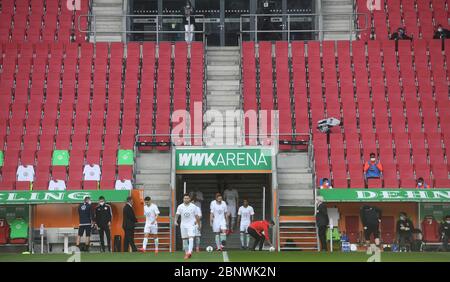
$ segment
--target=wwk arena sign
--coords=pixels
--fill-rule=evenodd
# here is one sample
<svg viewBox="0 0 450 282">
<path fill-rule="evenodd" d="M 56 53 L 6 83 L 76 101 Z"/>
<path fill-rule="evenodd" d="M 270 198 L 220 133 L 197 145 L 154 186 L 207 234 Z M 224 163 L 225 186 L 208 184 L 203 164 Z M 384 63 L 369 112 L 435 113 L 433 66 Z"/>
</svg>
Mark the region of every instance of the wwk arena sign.
<svg viewBox="0 0 450 282">
<path fill-rule="evenodd" d="M 329 189 L 325 190 L 320 190 L 320 195 L 324 197 L 324 201 L 331 202 L 450 202 L 450 189 Z"/>
<path fill-rule="evenodd" d="M 177 148 L 175 153 L 176 171 L 179 174 L 210 173 L 272 173 L 272 165 L 273 149 L 265 147 L 227 148 L 191 148 Z"/>
</svg>

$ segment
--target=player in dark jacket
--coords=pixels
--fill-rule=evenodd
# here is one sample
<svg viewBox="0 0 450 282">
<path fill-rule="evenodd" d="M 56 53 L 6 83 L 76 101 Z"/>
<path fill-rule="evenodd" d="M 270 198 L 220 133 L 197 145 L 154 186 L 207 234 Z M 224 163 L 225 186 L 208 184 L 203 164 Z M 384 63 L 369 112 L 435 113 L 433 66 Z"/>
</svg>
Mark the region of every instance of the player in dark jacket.
<svg viewBox="0 0 450 282">
<path fill-rule="evenodd" d="M 382 214 L 380 209 L 372 206 L 365 205 L 361 207 L 360 212 L 361 221 L 364 229 L 364 234 L 367 247 L 370 243 L 370 238 L 373 233 L 375 239 L 375 243 L 379 248 L 380 242 L 380 236 L 379 225 L 381 221 L 381 216 Z"/>
<path fill-rule="evenodd" d="M 399 216 L 399 220 L 397 221 L 396 230 L 398 238 L 400 252 L 405 251 L 410 251 L 411 249 L 412 238 L 414 227 L 412 221 L 408 218 L 406 213 L 402 212 L 401 212 Z"/>
<path fill-rule="evenodd" d="M 449 244 L 450 234 L 450 215 L 448 215 L 444 218 L 446 219 L 441 223 L 440 227 L 440 231 L 443 244 L 444 251 L 449 251 L 448 242 Z"/>
<path fill-rule="evenodd" d="M 111 238 L 110 229 L 112 218 L 112 209 L 110 205 L 105 203 L 105 198 L 102 196 L 100 196 L 98 205 L 95 210 L 94 220 L 99 233 L 101 248 L 102 252 L 105 252 L 104 236 L 106 235 L 108 251 L 111 252 Z"/>
<path fill-rule="evenodd" d="M 93 226 L 92 213 L 92 209 L 90 197 L 85 197 L 83 203 L 80 204 L 78 208 L 79 220 L 79 225 L 78 234 L 76 242 L 76 246 L 80 249 L 80 241 L 85 232 L 86 234 L 85 251 L 88 251 L 90 243 L 90 239 L 92 224 Z"/>
<path fill-rule="evenodd" d="M 317 203 L 316 216 L 316 221 L 321 247 L 321 251 L 327 251 L 327 246 L 326 233 L 327 227 L 329 223 L 329 218 L 327 212 L 327 207 L 325 203 L 323 203 L 323 198 L 319 196 L 319 197 L 316 198 Z"/>
</svg>

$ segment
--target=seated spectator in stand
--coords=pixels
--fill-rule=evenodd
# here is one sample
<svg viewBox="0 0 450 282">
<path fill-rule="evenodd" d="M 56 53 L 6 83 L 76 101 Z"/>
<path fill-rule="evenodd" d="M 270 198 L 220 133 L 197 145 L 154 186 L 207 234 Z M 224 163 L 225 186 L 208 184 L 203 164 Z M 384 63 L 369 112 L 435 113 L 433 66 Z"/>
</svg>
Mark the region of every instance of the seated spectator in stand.
<svg viewBox="0 0 450 282">
<path fill-rule="evenodd" d="M 450 237 L 450 215 L 447 215 L 442 223 L 441 222 L 440 229 L 441 237 L 443 244 L 443 250 L 446 251 L 450 251 L 448 245 Z"/>
<path fill-rule="evenodd" d="M 401 212 L 399 218 L 397 222 L 396 228 L 398 239 L 399 244 L 400 252 L 409 251 L 411 251 L 412 236 L 412 232 L 414 228 L 412 221 L 408 218 L 406 213 L 405 212 Z"/>
<path fill-rule="evenodd" d="M 373 178 L 380 178 L 382 175 L 383 169 L 382 165 L 380 161 L 376 159 L 375 153 L 370 153 L 370 160 L 364 164 L 364 174 L 366 179 Z"/>
<path fill-rule="evenodd" d="M 430 188 L 430 186 L 426 183 L 425 183 L 423 178 L 421 177 L 420 176 L 417 180 L 416 188 L 423 189 L 423 188 L 427 189 L 425 188 Z"/>
<path fill-rule="evenodd" d="M 393 40 L 411 40 L 414 39 L 406 34 L 406 29 L 403 27 L 399 27 L 396 32 L 395 32 L 392 34 L 390 39 Z"/>
<path fill-rule="evenodd" d="M 446 39 L 450 38 L 450 31 L 448 29 L 444 29 L 440 23 L 437 28 L 437 29 L 434 34 L 433 39 Z"/>
<path fill-rule="evenodd" d="M 331 183 L 330 182 L 328 178 L 322 178 L 320 181 L 320 189 L 332 189 Z"/>
</svg>

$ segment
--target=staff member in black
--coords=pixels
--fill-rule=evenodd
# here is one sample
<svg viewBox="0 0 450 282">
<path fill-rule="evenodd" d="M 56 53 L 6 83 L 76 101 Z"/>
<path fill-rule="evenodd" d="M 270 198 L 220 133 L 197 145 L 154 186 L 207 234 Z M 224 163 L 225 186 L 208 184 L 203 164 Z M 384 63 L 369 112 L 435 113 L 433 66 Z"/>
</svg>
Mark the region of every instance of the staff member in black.
<svg viewBox="0 0 450 282">
<path fill-rule="evenodd" d="M 397 222 L 396 228 L 398 239 L 400 251 L 410 251 L 411 249 L 411 245 L 413 237 L 413 232 L 412 234 L 414 227 L 412 221 L 408 218 L 406 213 L 405 212 L 401 212 L 399 216 L 399 220 Z"/>
<path fill-rule="evenodd" d="M 316 222 L 318 230 L 319 238 L 321 247 L 321 251 L 327 251 L 327 246 L 326 233 L 327 227 L 329 223 L 329 218 L 327 212 L 327 207 L 325 203 L 323 203 L 323 198 L 319 196 L 319 197 L 316 198 L 317 205 L 316 214 Z"/>
<path fill-rule="evenodd" d="M 130 245 L 133 253 L 137 251 L 137 247 L 135 246 L 134 239 L 134 232 L 135 224 L 137 221 L 133 208 L 133 201 L 131 197 L 127 197 L 127 202 L 123 209 L 123 224 L 122 226 L 125 232 L 124 245 L 124 252 L 128 252 Z"/>
<path fill-rule="evenodd" d="M 110 205 L 105 203 L 105 198 L 100 195 L 98 205 L 95 210 L 94 219 L 96 225 L 99 232 L 100 241 L 101 247 L 102 252 L 105 252 L 105 248 L 104 237 L 106 233 L 108 252 L 111 252 L 111 236 L 110 229 L 112 218 L 112 209 Z"/>
<path fill-rule="evenodd" d="M 76 247 L 80 249 L 80 244 L 81 238 L 84 234 L 85 233 L 86 234 L 85 249 L 83 250 L 87 251 L 89 250 L 91 230 L 93 223 L 92 216 L 92 209 L 90 197 L 86 196 L 84 199 L 83 203 L 80 204 L 78 208 L 79 222 L 78 235 L 76 241 Z"/>
<path fill-rule="evenodd" d="M 441 237 L 443 244 L 443 249 L 444 251 L 448 251 L 450 250 L 448 246 L 450 237 L 450 215 L 447 215 L 442 223 L 441 222 L 440 229 Z"/>
<path fill-rule="evenodd" d="M 365 205 L 360 208 L 360 215 L 362 223 L 364 229 L 364 233 L 367 247 L 370 243 L 370 238 L 373 233 L 375 241 L 376 246 L 379 247 L 380 245 L 380 233 L 379 224 L 381 223 L 381 219 L 382 213 L 380 209 L 372 206 Z"/>
</svg>

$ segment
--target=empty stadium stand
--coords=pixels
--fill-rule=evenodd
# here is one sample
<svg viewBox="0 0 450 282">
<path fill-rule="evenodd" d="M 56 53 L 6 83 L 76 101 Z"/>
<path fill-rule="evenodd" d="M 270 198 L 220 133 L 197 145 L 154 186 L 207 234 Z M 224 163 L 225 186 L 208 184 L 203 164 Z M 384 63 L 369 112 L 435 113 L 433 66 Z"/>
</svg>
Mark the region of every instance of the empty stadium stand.
<svg viewBox="0 0 450 282">
<path fill-rule="evenodd" d="M 201 43 L 194 43 L 188 58 L 188 49 L 185 43 L 162 43 L 159 47 L 152 43 L 132 43 L 125 45 L 121 43 L 38 43 L 34 44 L 8 42 L 1 45 L 0 102 L 0 150 L 5 152 L 4 165 L 1 170 L 0 190 L 27 189 L 26 184 L 15 182 L 18 164 L 34 165 L 36 173 L 33 189 L 46 190 L 50 179 L 66 180 L 68 189 L 97 189 L 98 183 L 90 181 L 82 181 L 83 164 L 101 164 L 102 176 L 99 189 L 113 189 L 115 179 L 133 179 L 132 166 L 117 166 L 117 150 L 122 149 L 134 149 L 135 137 L 138 133 L 160 134 L 156 141 L 170 141 L 170 116 L 173 111 L 187 108 L 194 101 L 203 101 L 202 80 L 203 49 Z M 69 166 L 53 166 L 51 161 L 53 150 L 70 150 Z M 168 146 L 159 146 L 157 150 L 168 150 Z M 180 80 L 174 83 L 172 73 Z M 174 68 L 173 60 L 178 63 Z"/>
<path fill-rule="evenodd" d="M 393 41 L 378 40 L 369 42 L 353 41 L 293 42 L 288 50 L 287 42 L 275 42 L 273 51 L 271 42 L 260 42 L 258 46 L 250 42 L 243 43 L 243 82 L 244 108 L 272 109 L 277 107 L 280 111 L 280 139 L 298 130 L 312 133 L 317 180 L 323 177 L 332 179 L 334 188 L 364 188 L 364 181 L 362 168 L 371 151 L 378 154 L 384 167 L 384 176 L 381 181 L 369 180 L 369 188 L 386 187 L 392 188 L 405 187 L 415 187 L 415 180 L 421 176 L 435 187 L 449 187 L 447 155 L 449 131 L 445 121 L 448 117 L 448 84 L 446 63 L 449 49 L 442 53 L 440 40 L 420 40 L 399 42 L 398 52 Z M 315 129 L 316 121 L 329 117 L 336 117 L 343 121 L 342 129 L 333 129 L 328 145 L 326 136 Z M 288 70 L 292 70 L 292 75 L 287 75 Z M 260 69 L 255 74 L 253 69 Z"/>
<path fill-rule="evenodd" d="M 368 8 L 368 1 L 364 0 L 356 0 L 356 12 L 365 14 L 369 16 L 369 25 L 370 29 L 364 31 L 360 34 L 360 38 L 364 40 L 372 39 L 383 40 L 387 39 L 400 27 L 406 27 L 408 34 L 412 35 L 415 39 L 432 39 L 434 32 L 440 23 L 445 28 L 449 28 L 448 17 L 448 0 L 386 0 L 372 1 L 374 6 L 371 12 Z M 365 27 L 364 17 L 362 15 L 357 18 L 357 26 L 362 29 Z M 379 7 L 375 6 L 377 2 L 381 3 Z"/>
<path fill-rule="evenodd" d="M 1 5 L 0 41 L 9 41 L 21 43 L 24 42 L 32 43 L 43 42 L 58 42 L 63 43 L 72 41 L 81 42 L 86 41 L 85 34 L 80 32 L 78 26 L 78 20 L 81 29 L 86 31 L 88 26 L 87 17 L 83 17 L 79 18 L 79 16 L 88 14 L 90 9 L 89 4 L 90 0 L 82 0 L 78 1 L 80 5 L 75 8 L 75 1 L 57 0 L 2 0 Z"/>
</svg>

